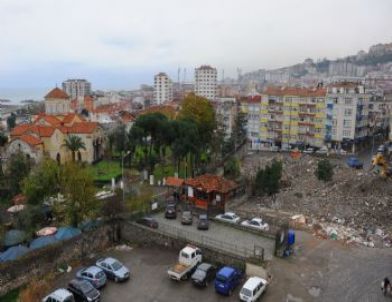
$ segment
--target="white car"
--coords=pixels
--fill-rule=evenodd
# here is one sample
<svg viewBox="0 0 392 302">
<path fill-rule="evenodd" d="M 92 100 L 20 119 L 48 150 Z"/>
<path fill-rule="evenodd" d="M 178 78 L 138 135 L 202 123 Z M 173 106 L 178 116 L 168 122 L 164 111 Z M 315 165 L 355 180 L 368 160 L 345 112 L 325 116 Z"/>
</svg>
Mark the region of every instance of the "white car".
<svg viewBox="0 0 392 302">
<path fill-rule="evenodd" d="M 328 148 L 324 146 L 322 147 L 318 150 L 317 149 L 316 154 L 328 154 Z"/>
<path fill-rule="evenodd" d="M 269 225 L 266 223 L 260 218 L 254 218 L 250 220 L 246 220 L 241 223 L 242 226 L 253 228 L 258 230 L 267 231 L 269 230 Z"/>
<path fill-rule="evenodd" d="M 258 301 L 263 293 L 267 290 L 268 284 L 268 282 L 264 279 L 257 277 L 250 277 L 243 286 L 241 290 L 239 295 L 240 301 L 251 302 Z"/>
<path fill-rule="evenodd" d="M 315 149 L 311 147 L 307 148 L 307 149 L 303 151 L 303 153 L 308 154 L 313 154 L 315 151 Z"/>
<path fill-rule="evenodd" d="M 75 302 L 74 297 L 72 293 L 66 289 L 62 288 L 56 290 L 49 295 L 44 298 L 43 298 L 42 302 Z"/>
<path fill-rule="evenodd" d="M 225 212 L 227 213 L 217 215 L 215 218 L 219 220 L 227 222 L 236 224 L 239 223 L 240 219 L 241 218 L 234 213 L 232 212 Z"/>
</svg>

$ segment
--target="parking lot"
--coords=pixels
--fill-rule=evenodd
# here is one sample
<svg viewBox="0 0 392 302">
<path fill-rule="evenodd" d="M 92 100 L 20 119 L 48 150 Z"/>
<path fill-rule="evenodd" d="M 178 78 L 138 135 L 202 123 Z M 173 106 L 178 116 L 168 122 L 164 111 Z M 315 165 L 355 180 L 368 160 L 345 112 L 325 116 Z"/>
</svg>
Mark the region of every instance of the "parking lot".
<svg viewBox="0 0 392 302">
<path fill-rule="evenodd" d="M 181 224 L 180 219 L 180 215 L 177 215 L 177 220 L 164 218 L 164 213 L 159 213 L 153 217 L 159 222 L 159 228 L 169 233 L 173 233 L 173 235 L 177 235 L 180 230 L 180 234 L 186 235 L 187 239 L 192 238 L 193 241 L 202 245 L 203 237 L 207 237 L 211 242 L 216 241 L 217 245 L 221 242 L 225 244 L 233 246 L 233 252 L 238 253 L 241 257 L 245 249 L 249 251 L 253 251 L 255 246 L 259 246 L 264 248 L 264 255 L 266 260 L 271 260 L 273 256 L 275 241 L 269 238 L 256 235 L 256 234 L 237 229 L 224 224 L 211 221 L 210 222 L 209 230 L 205 231 L 201 231 L 197 229 L 197 220 L 196 218 L 191 226 Z"/>
<path fill-rule="evenodd" d="M 163 302 L 172 301 L 191 302 L 230 301 L 238 301 L 239 286 L 231 297 L 227 297 L 221 296 L 215 293 L 213 283 L 204 289 L 199 289 L 193 286 L 190 281 L 177 282 L 170 279 L 167 274 L 168 268 L 176 263 L 178 256 L 177 251 L 168 249 L 152 248 L 136 248 L 129 251 L 117 251 L 115 250 L 104 253 L 118 259 L 131 270 L 131 279 L 122 283 L 115 283 L 110 280 L 102 291 L 102 301 L 115 302 L 123 302 L 127 301 L 140 302 Z M 56 284 L 57 287 L 64 287 L 75 275 L 77 269 L 73 269 L 72 272 L 61 275 Z"/>
</svg>

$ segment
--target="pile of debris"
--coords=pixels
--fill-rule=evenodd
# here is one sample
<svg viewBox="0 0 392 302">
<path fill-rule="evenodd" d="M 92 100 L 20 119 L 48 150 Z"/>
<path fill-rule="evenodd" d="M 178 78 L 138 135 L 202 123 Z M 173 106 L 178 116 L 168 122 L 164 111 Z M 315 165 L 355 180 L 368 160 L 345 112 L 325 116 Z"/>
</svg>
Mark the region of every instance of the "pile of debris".
<svg viewBox="0 0 392 302">
<path fill-rule="evenodd" d="M 274 158 L 281 160 L 283 164 L 282 189 L 274 198 L 268 197 L 258 197 L 250 198 L 247 204 L 243 205 L 248 210 L 255 209 L 261 206 L 268 207 L 295 213 L 300 213 L 309 218 L 312 225 L 317 225 L 321 227 L 317 232 L 318 236 L 351 242 L 359 242 L 371 246 L 391 246 L 392 222 L 392 189 L 391 180 L 382 179 L 371 171 L 365 170 L 356 170 L 348 167 L 343 159 L 336 159 L 330 160 L 334 167 L 333 181 L 327 182 L 319 181 L 315 175 L 317 167 L 318 158 L 305 155 L 299 159 L 294 159 L 284 154 L 272 155 L 245 158 L 243 169 L 253 178 L 258 169 L 270 164 Z"/>
</svg>

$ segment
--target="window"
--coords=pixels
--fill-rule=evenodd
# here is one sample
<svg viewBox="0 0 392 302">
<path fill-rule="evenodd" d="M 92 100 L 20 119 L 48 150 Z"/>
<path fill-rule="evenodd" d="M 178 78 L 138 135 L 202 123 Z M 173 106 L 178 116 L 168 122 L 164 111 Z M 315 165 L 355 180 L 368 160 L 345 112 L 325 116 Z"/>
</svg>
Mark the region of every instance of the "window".
<svg viewBox="0 0 392 302">
<path fill-rule="evenodd" d="M 344 120 L 343 122 L 343 126 L 346 128 L 350 128 L 351 126 L 351 120 Z"/>
<path fill-rule="evenodd" d="M 347 116 L 351 116 L 352 114 L 352 109 L 346 108 L 344 112 L 344 115 Z"/>
<path fill-rule="evenodd" d="M 345 105 L 352 105 L 352 98 L 345 98 Z"/>
<path fill-rule="evenodd" d="M 343 130 L 343 137 L 350 137 L 351 135 L 351 131 L 349 130 Z"/>
</svg>

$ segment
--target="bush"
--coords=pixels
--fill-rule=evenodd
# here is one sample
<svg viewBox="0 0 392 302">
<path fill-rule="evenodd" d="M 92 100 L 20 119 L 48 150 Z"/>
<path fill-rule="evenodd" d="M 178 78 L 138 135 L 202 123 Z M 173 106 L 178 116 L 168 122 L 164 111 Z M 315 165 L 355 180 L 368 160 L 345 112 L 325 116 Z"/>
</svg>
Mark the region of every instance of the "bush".
<svg viewBox="0 0 392 302">
<path fill-rule="evenodd" d="M 324 181 L 331 181 L 333 177 L 333 167 L 329 160 L 325 159 L 324 159 L 320 161 L 319 160 L 317 168 L 315 173 L 318 179 Z"/>
<path fill-rule="evenodd" d="M 47 294 L 50 289 L 50 286 L 48 282 L 44 280 L 35 280 L 30 283 L 20 294 L 20 302 L 32 302 L 41 301 L 42 298 Z"/>
<path fill-rule="evenodd" d="M 282 162 L 274 160 L 270 166 L 266 166 L 265 169 L 261 169 L 257 172 L 255 181 L 254 186 L 254 191 L 256 195 L 267 195 L 271 196 L 279 192 L 280 186 L 280 181 L 282 174 Z"/>
</svg>

